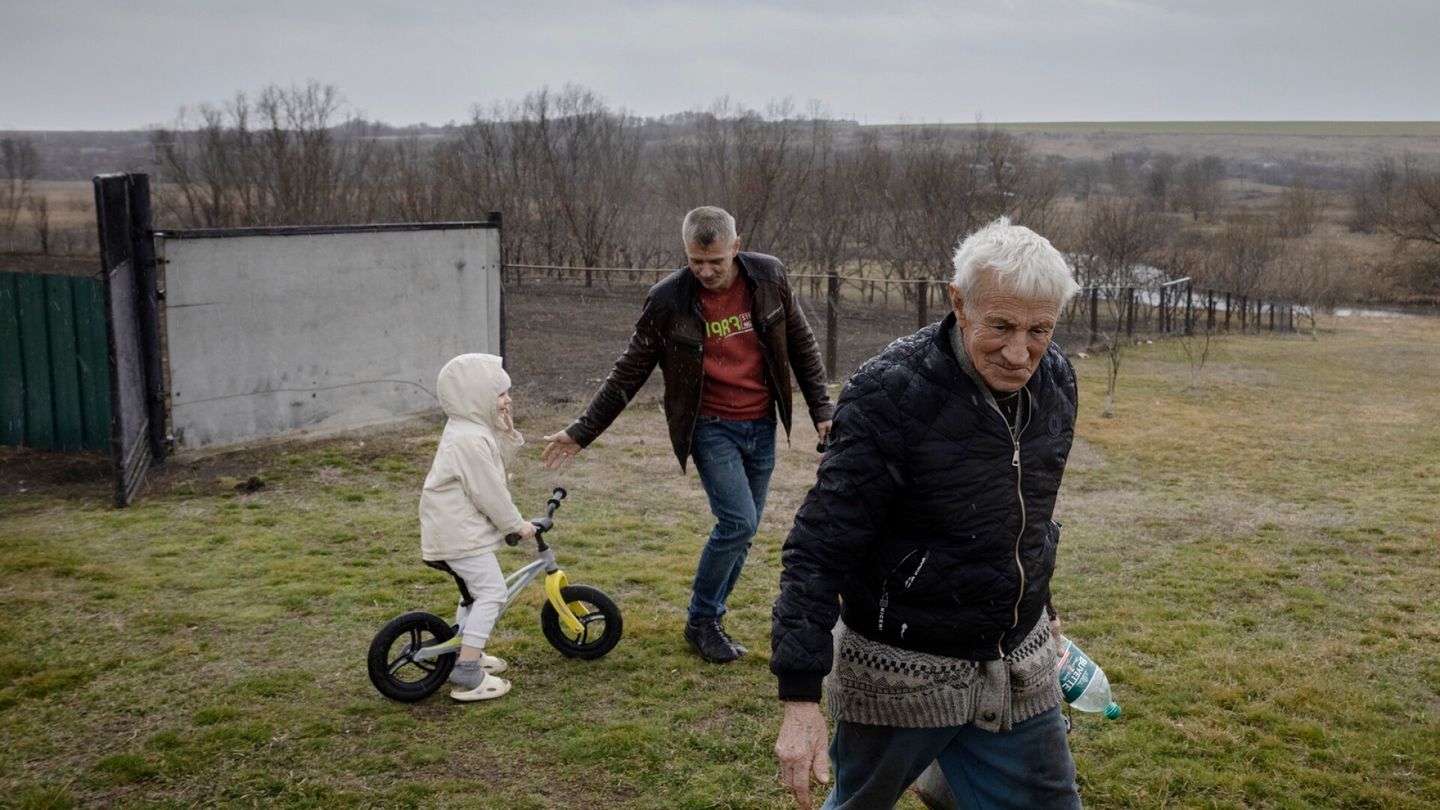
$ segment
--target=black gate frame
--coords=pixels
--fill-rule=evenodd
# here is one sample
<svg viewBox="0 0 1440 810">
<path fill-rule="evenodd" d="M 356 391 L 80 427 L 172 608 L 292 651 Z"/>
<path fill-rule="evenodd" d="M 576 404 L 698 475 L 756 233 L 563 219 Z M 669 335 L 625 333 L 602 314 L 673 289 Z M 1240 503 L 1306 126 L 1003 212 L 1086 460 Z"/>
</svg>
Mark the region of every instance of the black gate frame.
<svg viewBox="0 0 1440 810">
<path fill-rule="evenodd" d="M 163 461 L 167 449 L 161 353 L 159 334 L 159 301 L 162 294 L 158 288 L 148 176 L 144 174 L 109 174 L 93 177 L 105 299 L 106 325 L 111 386 L 110 438 L 117 507 L 132 503 L 151 465 Z"/>
</svg>

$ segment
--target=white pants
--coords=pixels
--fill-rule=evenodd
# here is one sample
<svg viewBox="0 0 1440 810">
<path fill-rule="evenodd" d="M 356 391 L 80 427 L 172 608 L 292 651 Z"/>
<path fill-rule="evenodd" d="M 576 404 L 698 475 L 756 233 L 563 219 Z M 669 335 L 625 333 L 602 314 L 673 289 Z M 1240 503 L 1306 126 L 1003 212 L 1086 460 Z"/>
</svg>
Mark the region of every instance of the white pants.
<svg viewBox="0 0 1440 810">
<path fill-rule="evenodd" d="M 446 561 L 447 565 L 463 579 L 474 601 L 468 608 L 462 604 L 457 607 L 455 622 L 461 629 L 464 644 L 483 649 L 487 643 L 494 626 L 505 603 L 507 593 L 503 575 L 495 553 L 485 553 L 476 556 Z"/>
</svg>

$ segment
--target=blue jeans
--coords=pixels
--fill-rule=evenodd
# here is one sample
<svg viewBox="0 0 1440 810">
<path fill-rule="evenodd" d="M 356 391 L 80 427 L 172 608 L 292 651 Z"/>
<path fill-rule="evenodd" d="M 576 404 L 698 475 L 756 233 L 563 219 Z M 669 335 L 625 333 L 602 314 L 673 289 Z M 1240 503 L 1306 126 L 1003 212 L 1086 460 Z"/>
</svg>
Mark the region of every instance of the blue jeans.
<svg viewBox="0 0 1440 810">
<path fill-rule="evenodd" d="M 989 732 L 970 726 L 918 730 L 839 722 L 829 750 L 836 784 L 821 810 L 849 808 L 891 808 L 931 761 L 938 761 L 959 807 L 968 810 L 1078 810 L 1081 806 L 1063 717 L 1059 706 L 1013 726 L 1009 732 Z"/>
<path fill-rule="evenodd" d="M 698 419 L 691 450 L 696 468 L 716 521 L 698 561 L 689 613 L 690 622 L 721 618 L 726 611 L 726 600 L 737 582 L 762 513 L 775 460 L 775 422 L 773 418 L 745 421 L 729 420 L 703 416 Z"/>
</svg>

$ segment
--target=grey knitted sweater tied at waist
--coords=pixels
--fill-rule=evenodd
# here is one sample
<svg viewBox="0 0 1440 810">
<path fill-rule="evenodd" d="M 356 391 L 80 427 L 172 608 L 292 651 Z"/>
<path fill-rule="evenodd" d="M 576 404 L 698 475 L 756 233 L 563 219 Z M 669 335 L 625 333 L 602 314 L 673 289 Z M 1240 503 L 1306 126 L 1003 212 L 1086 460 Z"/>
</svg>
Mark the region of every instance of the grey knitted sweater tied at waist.
<svg viewBox="0 0 1440 810">
<path fill-rule="evenodd" d="M 976 661 L 906 650 L 866 638 L 837 623 L 834 665 L 824 684 L 831 716 L 837 721 L 905 728 L 932 728 L 957 727 L 973 723 L 977 727 L 990 732 L 1008 731 L 1013 725 L 1040 714 L 1059 704 L 1062 697 L 1056 670 L 1057 656 L 1047 617 L 1044 613 L 1022 643 L 1000 660 Z"/>
</svg>

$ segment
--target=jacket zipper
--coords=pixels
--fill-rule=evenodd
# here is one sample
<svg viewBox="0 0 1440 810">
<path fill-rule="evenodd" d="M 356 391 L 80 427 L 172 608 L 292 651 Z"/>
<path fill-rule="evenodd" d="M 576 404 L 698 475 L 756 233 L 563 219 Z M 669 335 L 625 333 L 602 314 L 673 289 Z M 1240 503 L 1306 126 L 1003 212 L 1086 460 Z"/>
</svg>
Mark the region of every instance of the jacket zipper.
<svg viewBox="0 0 1440 810">
<path fill-rule="evenodd" d="M 1023 473 L 1020 456 L 1021 410 L 1024 406 L 1025 389 L 1021 389 L 1016 405 L 1015 425 L 1012 425 L 988 389 L 983 389 L 987 403 L 1000 415 L 1007 428 L 1013 445 L 1012 466 L 1016 472 L 1016 492 L 1019 505 L 1021 521 L 1014 543 L 1013 557 L 1019 578 L 1019 586 L 1015 602 L 1012 609 L 1012 623 L 1010 629 L 1017 627 L 1019 622 L 1019 609 L 1023 600 L 1027 580 L 1020 555 L 1021 545 L 1028 518 L 1023 496 Z M 1000 657 L 1004 658 L 1003 641 L 1005 633 L 1001 633 L 997 641 L 997 651 Z"/>
</svg>

